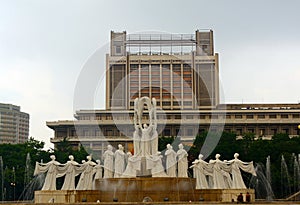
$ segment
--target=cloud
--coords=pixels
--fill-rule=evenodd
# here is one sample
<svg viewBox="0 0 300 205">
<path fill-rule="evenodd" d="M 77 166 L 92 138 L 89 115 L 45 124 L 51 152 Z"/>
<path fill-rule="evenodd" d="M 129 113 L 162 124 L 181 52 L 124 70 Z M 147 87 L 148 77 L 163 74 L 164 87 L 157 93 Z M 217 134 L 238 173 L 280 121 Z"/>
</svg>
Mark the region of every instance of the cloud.
<svg viewBox="0 0 300 205">
<path fill-rule="evenodd" d="M 21 106 L 21 110 L 30 114 L 30 135 L 39 140 L 45 141 L 47 147 L 51 146 L 49 140 L 50 136 L 53 136 L 53 132 L 48 128 L 46 126 L 46 121 L 61 118 L 66 118 L 66 116 L 72 117 L 72 104 L 67 102 L 72 102 L 72 100 L 68 98 L 63 91 L 54 90 L 55 79 L 51 68 L 48 63 L 41 62 L 37 60 L 18 59 L 6 64 L 0 64 L 1 71 L 0 80 L 0 92 L 5 94 L 0 96 L 0 101 L 6 103 L 10 103 Z"/>
</svg>

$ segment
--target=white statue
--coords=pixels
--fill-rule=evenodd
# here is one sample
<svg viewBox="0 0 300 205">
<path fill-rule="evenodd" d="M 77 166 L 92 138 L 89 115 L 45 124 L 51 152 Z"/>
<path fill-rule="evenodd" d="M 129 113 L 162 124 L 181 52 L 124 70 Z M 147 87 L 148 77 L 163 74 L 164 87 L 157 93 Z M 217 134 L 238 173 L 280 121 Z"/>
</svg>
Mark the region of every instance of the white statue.
<svg viewBox="0 0 300 205">
<path fill-rule="evenodd" d="M 229 177 L 227 176 L 228 172 L 230 172 L 230 167 L 224 162 L 219 159 L 220 158 L 220 154 L 216 154 L 215 158 L 217 159 L 213 160 L 210 160 L 209 164 L 213 166 L 213 188 L 216 189 L 224 189 L 228 188 L 227 182 L 225 182 L 225 178 Z M 229 180 L 228 178 L 227 180 Z"/>
<path fill-rule="evenodd" d="M 93 180 L 94 190 L 96 187 L 96 181 L 102 178 L 104 176 L 102 175 L 103 169 L 103 165 L 102 167 L 101 162 L 100 159 L 96 160 L 96 164 L 98 165 L 94 166 L 93 171 L 94 178 Z"/>
<path fill-rule="evenodd" d="M 167 177 L 169 176 L 165 173 L 164 168 L 162 164 L 162 157 L 161 152 L 158 152 L 154 155 L 153 155 L 146 157 L 147 163 L 147 167 L 151 168 L 151 171 L 152 177 Z"/>
<path fill-rule="evenodd" d="M 170 177 L 176 177 L 176 153 L 173 149 L 173 147 L 169 144 L 167 144 L 167 149 L 165 153 L 166 159 L 166 165 L 167 175 Z"/>
<path fill-rule="evenodd" d="M 114 178 L 118 178 L 121 177 L 125 169 L 125 158 L 126 158 L 125 154 L 123 150 L 125 149 L 123 147 L 120 143 L 118 146 L 118 150 L 114 153 L 115 160 L 114 165 L 115 174 L 114 172 Z"/>
<path fill-rule="evenodd" d="M 93 169 L 95 165 L 96 167 L 96 163 L 92 161 L 91 162 L 92 158 L 90 155 L 86 157 L 87 159 L 87 161 L 83 164 L 81 165 L 80 170 L 82 170 L 82 172 L 79 179 L 78 183 L 76 187 L 76 190 L 92 190 L 93 184 Z"/>
<path fill-rule="evenodd" d="M 188 177 L 187 173 L 188 165 L 188 158 L 187 160 L 188 154 L 184 148 L 183 144 L 180 144 L 178 145 L 179 149 L 177 152 L 178 169 L 178 177 Z"/>
<path fill-rule="evenodd" d="M 151 139 L 150 134 L 152 130 L 152 126 L 151 124 L 148 128 L 148 125 L 146 124 L 144 124 L 142 130 L 141 128 L 142 132 L 141 143 L 141 148 L 142 156 L 147 156 L 151 155 L 150 150 L 151 152 L 150 142 L 151 144 Z"/>
<path fill-rule="evenodd" d="M 236 153 L 234 155 L 234 159 L 233 159 L 227 162 L 231 165 L 232 182 L 232 186 L 229 188 L 236 189 L 246 189 L 240 170 L 241 169 L 246 172 L 250 173 L 255 176 L 256 176 L 256 173 L 253 164 L 253 162 L 244 162 L 238 159 L 239 155 L 240 154 Z"/>
<path fill-rule="evenodd" d="M 194 162 L 191 163 L 194 164 L 190 167 L 194 169 L 193 170 L 194 178 L 196 178 L 196 189 L 208 189 L 209 187 L 206 177 L 208 175 L 212 175 L 212 170 L 208 163 L 203 160 L 203 155 L 201 154 L 199 154 L 198 160 L 197 158 Z"/>
<path fill-rule="evenodd" d="M 139 121 L 138 116 L 139 118 L 138 109 L 138 103 L 139 99 L 137 97 L 134 101 L 134 119 L 133 117 L 135 131 L 134 131 L 133 135 L 134 151 L 134 155 L 136 156 L 140 156 L 141 154 L 141 148 L 140 150 L 141 144 L 140 146 L 141 140 L 141 130 L 139 125 Z"/>
<path fill-rule="evenodd" d="M 134 133 L 133 134 L 134 150 L 134 155 L 139 156 L 141 155 L 141 148 L 140 150 L 141 144 L 141 130 L 138 125 L 134 125 L 135 129 Z"/>
<path fill-rule="evenodd" d="M 81 173 L 83 171 L 79 171 L 78 169 L 79 165 L 80 164 L 73 160 L 75 159 L 74 158 L 73 155 L 70 155 L 69 158 L 71 160 L 67 161 L 67 162 L 61 170 L 65 172 L 62 174 L 66 176 L 65 177 L 63 185 L 61 189 L 62 190 L 75 190 L 75 177 Z"/>
<path fill-rule="evenodd" d="M 51 155 L 50 157 L 51 161 L 47 163 L 40 163 L 36 162 L 36 166 L 35 168 L 34 175 L 38 175 L 38 174 L 47 172 L 44 184 L 42 188 L 42 190 L 56 190 L 56 178 L 61 176 L 58 175 L 58 166 L 61 164 L 54 159 L 56 159 L 55 155 Z"/>
<path fill-rule="evenodd" d="M 133 135 L 134 147 L 134 155 L 136 156 L 140 156 L 145 157 L 151 155 L 155 155 L 158 149 L 158 136 L 157 129 L 156 106 L 156 102 L 155 98 L 152 98 L 152 102 L 148 97 L 144 97 L 140 98 L 136 98 L 134 102 L 134 123 L 135 131 Z M 149 112 L 149 123 L 144 123 L 142 126 L 142 120 L 145 104 L 146 104 L 148 112 Z"/>
<path fill-rule="evenodd" d="M 127 155 L 128 157 L 127 164 L 126 168 L 121 177 L 124 178 L 132 178 L 136 177 L 137 171 L 140 171 L 140 165 L 141 157 L 136 156 L 132 156 L 131 152 L 128 152 Z"/>
<path fill-rule="evenodd" d="M 110 145 L 108 145 L 106 150 L 103 155 L 104 165 L 104 174 L 103 178 L 113 178 L 114 162 L 114 154 L 112 150 L 113 150 L 113 147 Z"/>
</svg>

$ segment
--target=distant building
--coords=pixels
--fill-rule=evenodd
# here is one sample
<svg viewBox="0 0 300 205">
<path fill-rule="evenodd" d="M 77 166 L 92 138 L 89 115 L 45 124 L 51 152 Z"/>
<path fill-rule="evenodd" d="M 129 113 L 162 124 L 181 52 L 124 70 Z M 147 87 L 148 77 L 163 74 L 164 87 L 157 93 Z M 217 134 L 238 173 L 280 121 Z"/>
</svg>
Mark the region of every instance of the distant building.
<svg viewBox="0 0 300 205">
<path fill-rule="evenodd" d="M 277 133 L 286 133 L 292 136 L 299 135 L 298 125 L 300 124 L 300 104 L 219 104 L 219 65 L 218 54 L 214 53 L 213 30 L 201 31 L 197 30 L 194 34 L 131 34 L 111 32 L 110 54 L 106 54 L 106 110 L 78 110 L 75 114 L 76 121 L 63 121 L 47 122 L 47 126 L 55 131 L 51 142 L 55 144 L 65 138 L 76 147 L 81 144 L 96 152 L 102 153 L 106 149 L 106 145 L 109 143 L 116 147 L 120 143 L 124 145 L 126 150 L 132 150 L 133 116 L 133 103 L 135 98 L 146 96 L 157 99 L 158 130 L 159 136 L 175 136 L 180 137 L 183 143 L 192 144 L 197 134 L 204 131 L 220 131 L 234 132 L 241 136 L 245 133 L 254 133 L 256 137 L 267 139 Z"/>
<path fill-rule="evenodd" d="M 0 103 L 0 144 L 8 143 L 13 144 L 23 143 L 27 141 L 28 140 L 29 132 L 29 114 L 20 111 L 20 106 L 18 106 L 10 104 L 6 104 Z"/>
</svg>

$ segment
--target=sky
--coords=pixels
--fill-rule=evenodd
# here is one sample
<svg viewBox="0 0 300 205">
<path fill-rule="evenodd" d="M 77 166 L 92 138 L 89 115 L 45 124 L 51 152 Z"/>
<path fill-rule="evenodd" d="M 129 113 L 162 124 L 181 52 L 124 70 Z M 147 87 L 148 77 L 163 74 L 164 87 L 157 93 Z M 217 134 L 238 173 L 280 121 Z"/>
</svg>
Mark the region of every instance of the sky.
<svg viewBox="0 0 300 205">
<path fill-rule="evenodd" d="M 300 1 L 296 0 L 250 0 L 206 0 L 163 0 L 154 0 L 150 1 L 138 0 L 107 0 L 0 0 L 0 103 L 10 103 L 21 106 L 21 110 L 30 114 L 30 135 L 36 139 L 46 142 L 46 147 L 53 147 L 49 140 L 55 133 L 46 126 L 46 121 L 73 120 L 74 111 L 74 91 L 79 77 L 84 66 L 97 50 L 108 46 L 111 31 L 127 31 L 127 33 L 154 31 L 173 33 L 193 33 L 198 29 L 212 29 L 214 33 L 215 52 L 219 53 L 220 61 L 220 72 L 221 88 L 223 92 L 222 102 L 227 103 L 300 103 L 300 97 L 300 38 L 299 13 Z M 104 101 L 105 91 L 101 81 L 98 90 L 99 99 L 94 108 L 104 108 Z"/>
</svg>

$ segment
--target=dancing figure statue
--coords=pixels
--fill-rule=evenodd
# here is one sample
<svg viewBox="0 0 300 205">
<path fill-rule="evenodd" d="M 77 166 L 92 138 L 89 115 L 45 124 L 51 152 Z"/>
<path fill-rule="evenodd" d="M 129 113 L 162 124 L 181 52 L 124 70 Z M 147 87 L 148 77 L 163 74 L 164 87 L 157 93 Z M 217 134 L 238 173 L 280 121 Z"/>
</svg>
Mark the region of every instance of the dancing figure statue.
<svg viewBox="0 0 300 205">
<path fill-rule="evenodd" d="M 246 172 L 250 173 L 254 176 L 256 176 L 256 173 L 253 164 L 253 162 L 244 162 L 238 159 L 239 155 L 240 154 L 236 153 L 234 155 L 234 159 L 228 161 L 228 162 L 231 166 L 232 184 L 233 185 L 229 188 L 236 189 L 246 189 L 240 170 L 241 169 Z"/>
<path fill-rule="evenodd" d="M 124 150 L 123 146 L 120 144 L 118 145 L 118 149 L 114 154 L 115 161 L 114 164 L 114 170 L 115 170 L 114 174 L 114 178 L 118 178 L 121 177 L 125 169 L 125 154 L 123 150 Z"/>
<path fill-rule="evenodd" d="M 147 167 L 152 167 L 151 171 L 152 177 L 167 177 L 169 176 L 165 173 L 164 168 L 162 164 L 162 160 L 163 156 L 162 157 L 161 152 L 158 152 L 154 155 L 148 156 L 147 159 Z"/>
<path fill-rule="evenodd" d="M 167 144 L 167 149 L 165 153 L 166 159 L 166 165 L 167 175 L 170 177 L 176 177 L 176 153 L 173 149 L 173 147 L 169 144 Z"/>
<path fill-rule="evenodd" d="M 42 190 L 56 190 L 56 178 L 61 176 L 63 175 L 59 175 L 58 170 L 58 166 L 61 165 L 60 163 L 55 160 L 56 159 L 55 155 L 51 155 L 50 157 L 51 161 L 47 163 L 40 163 L 36 162 L 35 170 L 34 172 L 34 176 L 39 174 L 47 172 L 44 184 L 43 185 Z"/>
<path fill-rule="evenodd" d="M 66 176 L 65 177 L 63 185 L 61 189 L 62 190 L 75 190 L 75 177 L 81 173 L 82 171 L 79 170 L 79 163 L 77 163 L 74 159 L 73 155 L 69 155 L 69 162 L 68 160 L 66 164 L 62 164 L 65 165 L 60 169 L 65 172 L 62 174 Z"/>
<path fill-rule="evenodd" d="M 194 164 L 189 168 L 193 168 L 194 179 L 195 177 L 196 179 L 196 189 L 209 189 L 209 186 L 207 181 L 206 176 L 212 176 L 212 167 L 208 165 L 210 164 L 206 162 L 202 159 L 203 157 L 203 155 L 201 154 L 199 154 L 198 159 L 191 163 Z"/>
<path fill-rule="evenodd" d="M 216 189 L 225 189 L 230 188 L 231 183 L 230 182 L 230 174 L 229 176 L 230 170 L 230 166 L 228 165 L 224 162 L 219 159 L 221 155 L 220 154 L 216 154 L 215 157 L 217 159 L 213 160 L 210 160 L 209 164 L 213 167 L 213 188 Z"/>
<path fill-rule="evenodd" d="M 134 156 L 130 153 L 132 152 L 128 152 L 127 154 L 128 160 L 127 159 L 127 164 L 126 168 L 121 177 L 126 178 L 132 178 L 136 177 L 137 173 L 137 171 L 140 171 L 140 157 L 136 156 Z"/>
<path fill-rule="evenodd" d="M 106 150 L 103 155 L 104 165 L 104 174 L 103 178 L 113 178 L 114 164 L 114 154 L 112 150 L 113 150 L 113 147 L 110 145 L 108 145 Z"/>
<path fill-rule="evenodd" d="M 99 158 L 98 160 L 96 160 L 97 165 L 95 167 L 94 165 L 93 172 L 94 178 L 93 182 L 94 180 L 93 186 L 94 184 L 94 189 L 95 187 L 96 181 L 102 178 L 103 166 L 102 164 L 101 166 L 101 162 Z"/>
<path fill-rule="evenodd" d="M 188 177 L 187 173 L 188 167 L 188 158 L 187 160 L 188 154 L 184 148 L 183 144 L 179 144 L 178 146 L 179 150 L 177 152 L 178 169 L 178 177 Z"/>
<path fill-rule="evenodd" d="M 93 173 L 94 175 L 93 169 L 96 165 L 96 163 L 92 161 L 91 162 L 92 158 L 90 155 L 86 157 L 87 159 L 87 161 L 81 165 L 80 169 L 78 170 L 82 170 L 82 172 L 79 179 L 78 183 L 76 187 L 76 190 L 92 190 L 93 184 Z"/>
</svg>

